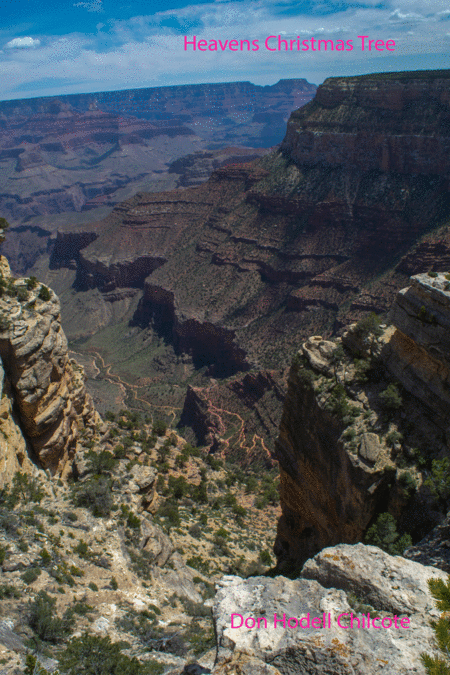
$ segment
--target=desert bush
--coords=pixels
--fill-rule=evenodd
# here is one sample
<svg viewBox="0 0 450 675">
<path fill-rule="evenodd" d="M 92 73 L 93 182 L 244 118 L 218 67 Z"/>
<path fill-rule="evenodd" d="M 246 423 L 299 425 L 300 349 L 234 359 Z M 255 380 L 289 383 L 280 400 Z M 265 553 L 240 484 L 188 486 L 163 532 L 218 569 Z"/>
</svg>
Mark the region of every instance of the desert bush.
<svg viewBox="0 0 450 675">
<path fill-rule="evenodd" d="M 35 288 L 36 288 L 38 282 L 36 277 L 34 276 L 30 276 L 30 277 L 26 279 L 26 285 L 28 290 L 32 290 Z"/>
<path fill-rule="evenodd" d="M 27 615 L 27 620 L 29 625 L 40 639 L 49 642 L 56 643 L 62 641 L 70 632 L 73 623 L 70 617 L 66 615 L 62 618 L 58 617 L 55 612 L 56 600 L 48 595 L 45 591 L 39 591 L 33 601 L 28 602 Z"/>
<path fill-rule="evenodd" d="M 14 586 L 6 584 L 2 584 L 1 586 L 0 584 L 0 600 L 2 600 L 8 598 L 18 598 L 22 595 L 21 594 Z"/>
<path fill-rule="evenodd" d="M 261 550 L 259 554 L 259 559 L 261 563 L 268 566 L 272 564 L 272 559 L 269 551 L 267 550 Z"/>
<path fill-rule="evenodd" d="M 117 460 L 111 452 L 104 450 L 100 452 L 95 452 L 91 450 L 85 454 L 89 471 L 92 471 L 95 475 L 99 475 L 113 471 L 117 463 Z"/>
<path fill-rule="evenodd" d="M 65 649 L 59 655 L 59 663 L 61 671 L 66 675 L 103 675 L 150 675 L 151 671 L 146 664 L 141 664 L 135 657 L 131 658 L 121 653 L 122 645 L 118 643 L 113 643 L 109 636 L 103 637 L 90 635 L 85 633 L 81 636 L 70 640 Z M 164 672 L 164 668 L 152 671 L 155 675 Z"/>
<path fill-rule="evenodd" d="M 198 524 L 193 524 L 188 530 L 189 534 L 195 538 L 199 539 L 201 538 L 203 534 L 203 530 L 202 529 Z"/>
<path fill-rule="evenodd" d="M 438 579 L 428 579 L 428 585 L 431 593 L 436 602 L 437 608 L 443 612 L 438 621 L 432 621 L 431 625 L 434 631 L 439 654 L 431 656 L 425 653 L 421 653 L 421 659 L 426 669 L 428 675 L 450 675 L 450 624 L 448 618 L 448 614 L 450 611 L 450 577 L 445 581 Z"/>
<path fill-rule="evenodd" d="M 383 408 L 388 411 L 392 411 L 397 410 L 402 406 L 403 402 L 397 386 L 391 382 L 386 389 L 379 394 L 379 397 L 382 403 Z"/>
<path fill-rule="evenodd" d="M 223 466 L 223 462 L 220 460 L 216 458 L 212 454 L 208 454 L 206 457 L 206 463 L 210 466 L 213 471 L 219 471 Z"/>
<path fill-rule="evenodd" d="M 432 466 L 431 471 L 424 483 L 430 490 L 432 494 L 442 507 L 446 509 L 447 504 L 450 497 L 450 460 L 447 456 L 441 459 L 434 459 L 432 462 Z"/>
<path fill-rule="evenodd" d="M 380 328 L 381 318 L 372 312 L 358 321 L 355 327 L 354 332 L 358 335 L 363 339 L 367 338 L 371 335 L 375 337 L 379 337 L 383 330 Z"/>
<path fill-rule="evenodd" d="M 97 480 L 93 479 L 86 482 L 81 485 L 74 488 L 72 495 L 72 499 L 75 505 L 89 508 L 92 514 L 97 517 L 106 517 L 110 515 L 111 509 L 113 502 L 111 492 L 111 481 L 106 478 L 102 477 Z"/>
<path fill-rule="evenodd" d="M 41 573 L 41 569 L 36 567 L 26 569 L 21 576 L 21 578 L 25 583 L 30 584 L 37 580 Z"/>
<path fill-rule="evenodd" d="M 159 516 L 165 518 L 170 526 L 179 527 L 181 524 L 181 520 L 179 514 L 178 507 L 177 503 L 166 500 L 166 502 L 159 508 L 158 513 Z"/>
<path fill-rule="evenodd" d="M 49 289 L 49 288 L 42 284 L 38 295 L 39 299 L 43 300 L 45 302 L 49 301 L 51 297 L 51 293 Z"/>
<path fill-rule="evenodd" d="M 29 295 L 27 289 L 22 286 L 18 288 L 17 293 L 17 298 L 20 302 L 24 302 L 28 300 Z"/>
<path fill-rule="evenodd" d="M 163 421 L 159 420 L 155 420 L 153 423 L 153 432 L 158 436 L 164 436 L 167 430 L 167 424 Z"/>
<path fill-rule="evenodd" d="M 398 483 L 403 490 L 409 495 L 413 494 L 417 488 L 417 484 L 412 474 L 408 470 L 400 475 L 398 479 Z"/>
</svg>

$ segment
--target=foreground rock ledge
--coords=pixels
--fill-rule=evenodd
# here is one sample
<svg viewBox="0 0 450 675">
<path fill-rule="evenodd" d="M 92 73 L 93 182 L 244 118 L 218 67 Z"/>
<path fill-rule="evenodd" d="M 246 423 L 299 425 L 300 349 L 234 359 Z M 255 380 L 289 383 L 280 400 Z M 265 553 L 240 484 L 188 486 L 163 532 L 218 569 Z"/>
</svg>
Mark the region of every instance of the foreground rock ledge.
<svg viewBox="0 0 450 675">
<path fill-rule="evenodd" d="M 432 652 L 434 648 L 434 634 L 428 623 L 439 616 L 427 586 L 428 578 L 448 578 L 442 571 L 387 554 L 376 547 L 359 544 L 353 546 L 341 545 L 325 549 L 305 564 L 299 579 L 255 577 L 246 580 L 233 576 L 223 577 L 217 592 L 213 612 L 218 649 L 214 675 L 237 673 L 244 675 L 291 675 L 295 673 L 340 675 L 405 674 L 409 673 L 426 674 L 419 657 L 422 652 Z M 409 617 L 409 628 L 340 628 L 337 621 L 339 614 L 352 614 L 361 618 L 362 613 L 367 614 L 367 603 L 372 606 L 371 615 Z M 275 630 L 273 620 L 275 612 L 280 617 L 302 617 L 310 613 L 310 619 L 330 614 L 330 628 L 284 628 L 280 622 Z M 232 613 L 255 618 L 267 617 L 267 630 L 260 621 L 260 628 L 231 628 L 230 618 Z M 352 608 L 349 604 L 348 590 L 353 593 Z M 355 606 L 355 595 L 361 605 Z"/>
</svg>

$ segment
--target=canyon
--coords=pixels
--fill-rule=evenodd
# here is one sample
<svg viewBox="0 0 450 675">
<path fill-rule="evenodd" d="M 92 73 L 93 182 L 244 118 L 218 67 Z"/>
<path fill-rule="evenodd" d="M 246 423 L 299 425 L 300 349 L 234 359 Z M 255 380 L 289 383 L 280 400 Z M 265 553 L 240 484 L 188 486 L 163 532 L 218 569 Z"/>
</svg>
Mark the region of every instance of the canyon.
<svg viewBox="0 0 450 675">
<path fill-rule="evenodd" d="M 207 179 L 210 166 L 256 158 L 267 148 L 282 141 L 289 113 L 313 98 L 316 87 L 301 79 L 280 81 L 275 85 L 263 87 L 244 82 L 141 89 L 0 102 L 0 211 L 14 226 L 31 222 L 45 231 L 54 222 L 61 222 L 56 215 L 69 212 L 80 214 L 76 222 L 85 222 L 87 211 L 96 211 L 96 217 L 103 217 L 112 206 L 139 191 L 158 191 L 171 188 L 184 181 L 185 165 L 178 166 L 175 161 L 189 154 L 191 166 L 188 181 L 195 185 Z M 13 267 L 18 264 L 8 251 Z"/>
<path fill-rule="evenodd" d="M 197 441 L 216 451 L 254 460 L 256 447 L 262 462 L 270 463 L 291 359 L 302 341 L 314 332 L 328 338 L 369 311 L 385 314 L 412 274 L 448 268 L 450 261 L 448 163 L 444 156 L 449 139 L 448 72 L 395 73 L 325 80 L 312 101 L 291 115 L 282 146 L 254 162 L 217 167 L 206 184 L 158 193 L 140 192 L 117 206 L 102 220 L 75 226 L 67 222 L 56 231 L 51 249 L 29 270 L 54 288 L 61 297 L 63 322 L 73 349 L 84 362 L 91 389 L 99 407 L 118 406 L 122 400 L 191 429 Z M 245 395 L 250 376 L 256 382 L 271 382 Z"/>
<path fill-rule="evenodd" d="M 313 101 L 291 116 L 282 146 L 254 161 L 214 167 L 215 156 L 201 154 L 200 175 L 215 169 L 206 184 L 161 192 L 141 192 L 118 204 L 101 220 L 64 222 L 22 279 L 13 277 L 5 257 L 0 258 L 0 353 L 3 364 L 3 392 L 0 410 L 0 546 L 2 574 L 9 583 L 0 585 L 8 616 L 0 625 L 8 667 L 22 668 L 26 647 L 21 636 L 36 632 L 18 599 L 23 591 L 55 608 L 55 618 L 70 608 L 78 629 L 128 642 L 127 653 L 166 675 L 228 674 L 285 675 L 292 673 L 426 673 L 420 654 L 434 650 L 434 634 L 429 622 L 439 617 L 428 579 L 446 581 L 448 520 L 442 521 L 444 506 L 426 483 L 434 461 L 448 455 L 450 256 L 447 148 L 449 72 L 391 74 L 326 80 Z M 272 482 L 274 461 L 280 465 L 280 514 L 275 548 L 277 567 L 261 577 L 261 563 L 271 564 L 270 552 L 262 550 L 278 511 L 258 499 L 240 466 L 251 468 L 258 490 Z M 394 517 L 400 532 L 412 533 L 415 544 L 400 557 L 361 542 L 382 512 Z M 255 631 L 248 625 L 231 628 L 231 614 L 269 618 L 275 613 L 289 617 L 329 615 L 331 626 L 297 631 L 286 625 Z M 352 612 L 370 614 L 391 624 L 378 634 L 337 623 Z M 195 448 L 157 418 L 168 420 L 204 448 Z M 54 649 L 44 668 L 54 671 L 63 655 Z M 391 625 L 399 614 L 409 625 L 402 635 Z M 102 423 L 92 401 L 110 410 Z M 200 160 L 198 155 L 180 161 L 186 169 Z M 205 613 L 212 609 L 214 636 Z M 215 596 L 210 581 L 220 575 Z M 270 577 L 282 571 L 295 578 Z M 70 337 L 71 355 L 61 323 Z"/>
</svg>

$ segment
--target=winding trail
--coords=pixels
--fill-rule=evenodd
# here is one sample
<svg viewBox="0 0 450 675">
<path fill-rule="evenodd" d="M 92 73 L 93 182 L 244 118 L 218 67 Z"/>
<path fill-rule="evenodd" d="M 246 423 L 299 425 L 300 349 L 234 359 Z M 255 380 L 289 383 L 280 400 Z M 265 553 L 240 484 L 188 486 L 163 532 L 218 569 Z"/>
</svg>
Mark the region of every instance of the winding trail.
<svg viewBox="0 0 450 675">
<path fill-rule="evenodd" d="M 240 423 L 239 433 L 236 442 L 232 444 L 235 445 L 248 454 L 255 450 L 258 439 L 263 450 L 269 458 L 271 458 L 271 454 L 262 437 L 255 433 L 253 435 L 251 446 L 246 445 L 247 439 L 245 433 L 245 421 L 239 414 L 218 407 L 209 402 L 208 409 L 210 413 L 218 418 L 219 425 L 218 430 L 221 435 L 228 429 L 219 413 L 232 416 L 238 419 Z M 228 439 L 223 439 L 227 451 L 230 447 L 230 440 L 234 435 L 232 433 Z"/>
<path fill-rule="evenodd" d="M 124 404 L 133 409 L 140 410 L 130 403 L 126 403 L 127 398 L 131 398 L 131 402 L 140 402 L 149 408 L 150 415 L 153 422 L 153 410 L 156 409 L 166 410 L 168 415 L 172 417 L 170 424 L 173 424 L 177 416 L 176 411 L 181 411 L 182 407 L 156 405 L 146 399 L 139 396 L 139 390 L 143 385 L 134 385 L 125 381 L 118 375 L 111 372 L 113 364 L 107 364 L 101 354 L 94 350 L 90 355 L 92 359 L 92 366 L 95 370 L 95 374 L 91 379 L 102 380 L 119 387 L 122 393 Z M 87 358 L 87 354 L 80 354 L 83 358 Z M 76 352 L 71 353 L 76 354 Z"/>
</svg>

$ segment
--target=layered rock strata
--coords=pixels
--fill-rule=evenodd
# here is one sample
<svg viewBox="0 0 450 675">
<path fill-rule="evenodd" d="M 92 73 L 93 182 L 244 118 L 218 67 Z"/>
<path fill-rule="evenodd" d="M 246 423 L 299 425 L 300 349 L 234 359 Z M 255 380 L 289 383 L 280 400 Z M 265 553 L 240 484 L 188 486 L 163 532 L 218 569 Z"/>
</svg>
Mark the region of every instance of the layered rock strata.
<svg viewBox="0 0 450 675">
<path fill-rule="evenodd" d="M 434 651 L 434 634 L 428 623 L 439 616 L 427 584 L 428 579 L 447 579 L 442 571 L 389 555 L 377 548 L 360 544 L 355 546 L 342 545 L 327 549 L 305 564 L 299 579 L 255 577 L 244 580 L 237 577 L 224 577 L 219 586 L 213 611 L 218 648 L 214 675 L 238 672 L 247 675 L 288 675 L 295 672 L 315 674 L 332 673 L 354 675 L 426 673 L 419 654 Z M 374 627 L 367 628 L 367 613 L 379 616 Z M 403 618 L 406 628 L 395 628 L 394 615 L 399 627 Z M 274 615 L 280 620 L 274 627 Z M 351 626 L 351 615 L 357 618 Z M 382 619 L 386 628 L 380 629 Z M 365 614 L 364 628 L 361 620 Z M 355 596 L 359 605 L 355 607 Z"/>
<path fill-rule="evenodd" d="M 61 472 L 75 451 L 80 429 L 102 423 L 85 388 L 83 369 L 73 360 L 69 359 L 66 338 L 61 327 L 59 301 L 53 291 L 47 290 L 43 292 L 40 284 L 34 289 L 27 290 L 26 280 L 14 280 L 10 274 L 6 259 L 1 257 L 2 279 L 10 279 L 9 284 L 13 292 L 9 295 L 4 292 L 0 300 L 0 353 L 7 378 L 11 384 L 15 406 L 18 412 L 19 423 L 34 452 L 40 466 L 54 472 Z"/>
</svg>

